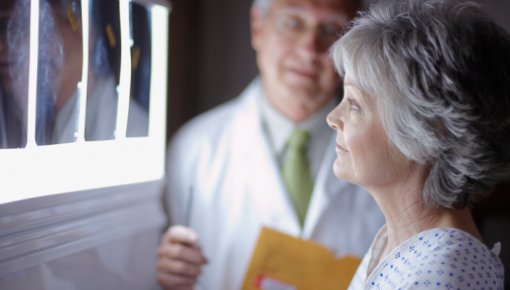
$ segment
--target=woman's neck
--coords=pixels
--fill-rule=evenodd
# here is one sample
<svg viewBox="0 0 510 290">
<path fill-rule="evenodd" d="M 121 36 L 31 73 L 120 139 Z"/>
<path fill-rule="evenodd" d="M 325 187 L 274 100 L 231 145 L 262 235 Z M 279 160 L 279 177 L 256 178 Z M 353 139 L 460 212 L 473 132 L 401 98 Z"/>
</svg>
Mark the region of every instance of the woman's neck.
<svg viewBox="0 0 510 290">
<path fill-rule="evenodd" d="M 481 241 L 481 236 L 475 224 L 470 212 L 468 208 L 460 209 L 449 209 L 434 207 L 429 207 L 415 204 L 406 210 L 387 218 L 387 233 L 388 235 L 387 244 L 382 256 L 389 253 L 399 245 L 416 234 L 434 228 L 453 228 L 465 231 Z"/>
<path fill-rule="evenodd" d="M 427 174 L 426 171 L 419 170 L 402 179 L 399 184 L 386 187 L 374 188 L 370 191 L 378 203 L 386 219 L 387 231 L 387 243 L 380 257 L 382 259 L 400 244 L 415 235 L 426 230 L 439 227 L 456 228 L 464 231 L 481 240 L 481 236 L 477 229 L 469 209 L 450 209 L 426 204 L 422 194 Z"/>
</svg>

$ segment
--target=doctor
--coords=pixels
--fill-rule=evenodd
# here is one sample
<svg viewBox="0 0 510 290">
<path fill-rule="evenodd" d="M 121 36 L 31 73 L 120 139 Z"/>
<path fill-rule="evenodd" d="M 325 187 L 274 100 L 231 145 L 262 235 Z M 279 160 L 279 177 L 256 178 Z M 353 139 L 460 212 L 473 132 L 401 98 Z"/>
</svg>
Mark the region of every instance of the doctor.
<svg viewBox="0 0 510 290">
<path fill-rule="evenodd" d="M 180 130 L 171 143 L 168 158 L 168 205 L 172 225 L 163 237 L 158 252 L 158 281 L 166 289 L 185 289 L 240 290 L 261 226 L 267 226 L 294 236 L 312 240 L 322 244 L 339 256 L 348 255 L 363 257 L 378 229 L 383 223 L 383 217 L 375 203 L 367 192 L 349 183 L 336 179 L 331 169 L 335 156 L 335 142 L 333 133 L 324 121 L 327 114 L 339 101 L 339 80 L 328 57 L 328 49 L 359 8 L 359 2 L 352 0 L 255 0 L 251 12 L 252 45 L 256 52 L 260 76 L 253 81 L 238 98 L 195 118 Z M 286 165 L 294 160 L 296 137 L 305 142 L 307 160 L 304 164 L 299 184 L 294 183 Z M 293 164 L 290 171 L 299 167 Z"/>
</svg>

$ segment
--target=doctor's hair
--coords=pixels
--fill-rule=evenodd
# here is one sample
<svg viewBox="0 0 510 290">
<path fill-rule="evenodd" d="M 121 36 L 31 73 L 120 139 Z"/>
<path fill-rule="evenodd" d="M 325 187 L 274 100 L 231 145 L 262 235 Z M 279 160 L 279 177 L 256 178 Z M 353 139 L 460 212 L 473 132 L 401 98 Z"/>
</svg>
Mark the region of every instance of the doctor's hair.
<svg viewBox="0 0 510 290">
<path fill-rule="evenodd" d="M 253 0 L 252 4 L 252 8 L 256 8 L 260 10 L 261 11 L 263 16 L 267 16 L 271 7 L 274 3 L 277 0 Z M 359 10 L 361 7 L 361 0 L 336 0 L 339 1 L 346 1 L 350 2 L 352 6 L 355 11 Z"/>
<path fill-rule="evenodd" d="M 431 168 L 423 189 L 423 198 L 428 205 L 449 208 L 470 207 L 477 201 L 485 197 L 499 180 L 507 177 L 510 170 L 510 87 L 510 36 L 505 30 L 493 22 L 483 11 L 480 5 L 472 1 L 440 0 L 382 1 L 372 6 L 369 11 L 356 18 L 347 33 L 332 46 L 331 56 L 339 74 L 345 76 L 368 95 L 375 98 L 382 123 L 391 143 L 409 159 L 427 165 Z"/>
<path fill-rule="evenodd" d="M 271 6 L 275 0 L 254 0 L 252 3 L 252 8 L 257 8 L 261 11 L 263 16 L 265 16 L 267 15 L 269 11 Z"/>
</svg>

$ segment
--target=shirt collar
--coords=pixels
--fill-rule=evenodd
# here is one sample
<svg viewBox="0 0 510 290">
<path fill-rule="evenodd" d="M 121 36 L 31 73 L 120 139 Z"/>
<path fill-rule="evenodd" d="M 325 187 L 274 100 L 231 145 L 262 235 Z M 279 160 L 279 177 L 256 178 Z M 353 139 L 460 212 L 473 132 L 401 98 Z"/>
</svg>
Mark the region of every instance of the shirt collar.
<svg viewBox="0 0 510 290">
<path fill-rule="evenodd" d="M 296 123 L 290 120 L 276 109 L 267 99 L 262 93 L 261 108 L 264 126 L 270 140 L 275 153 L 279 154 L 283 152 L 287 143 L 287 140 L 294 130 L 301 129 L 308 131 L 311 135 L 311 139 L 319 138 L 322 136 L 329 136 L 331 132 L 326 123 L 326 116 L 336 105 L 338 101 L 334 98 L 324 106 L 321 110 L 302 122 Z M 324 138 L 325 142 L 328 138 Z"/>
</svg>

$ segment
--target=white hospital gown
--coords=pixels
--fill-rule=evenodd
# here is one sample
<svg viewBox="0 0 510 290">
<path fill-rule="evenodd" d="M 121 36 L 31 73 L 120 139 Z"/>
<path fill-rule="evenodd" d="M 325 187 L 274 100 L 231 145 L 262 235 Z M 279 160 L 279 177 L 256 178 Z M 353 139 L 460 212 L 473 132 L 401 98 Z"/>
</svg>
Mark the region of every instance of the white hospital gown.
<svg viewBox="0 0 510 290">
<path fill-rule="evenodd" d="M 348 289 L 352 290 L 369 289 L 373 290 L 378 289 L 384 290 L 395 289 L 424 289 L 467 290 L 471 289 L 482 290 L 504 290 L 504 268 L 499 258 L 500 244 L 496 244 L 493 251 L 469 234 L 461 230 L 449 228 L 435 228 L 420 233 L 412 237 L 400 245 L 380 261 L 367 278 L 367 271 L 381 253 L 387 241 L 386 225 L 376 235 L 373 243 L 354 276 Z"/>
</svg>

